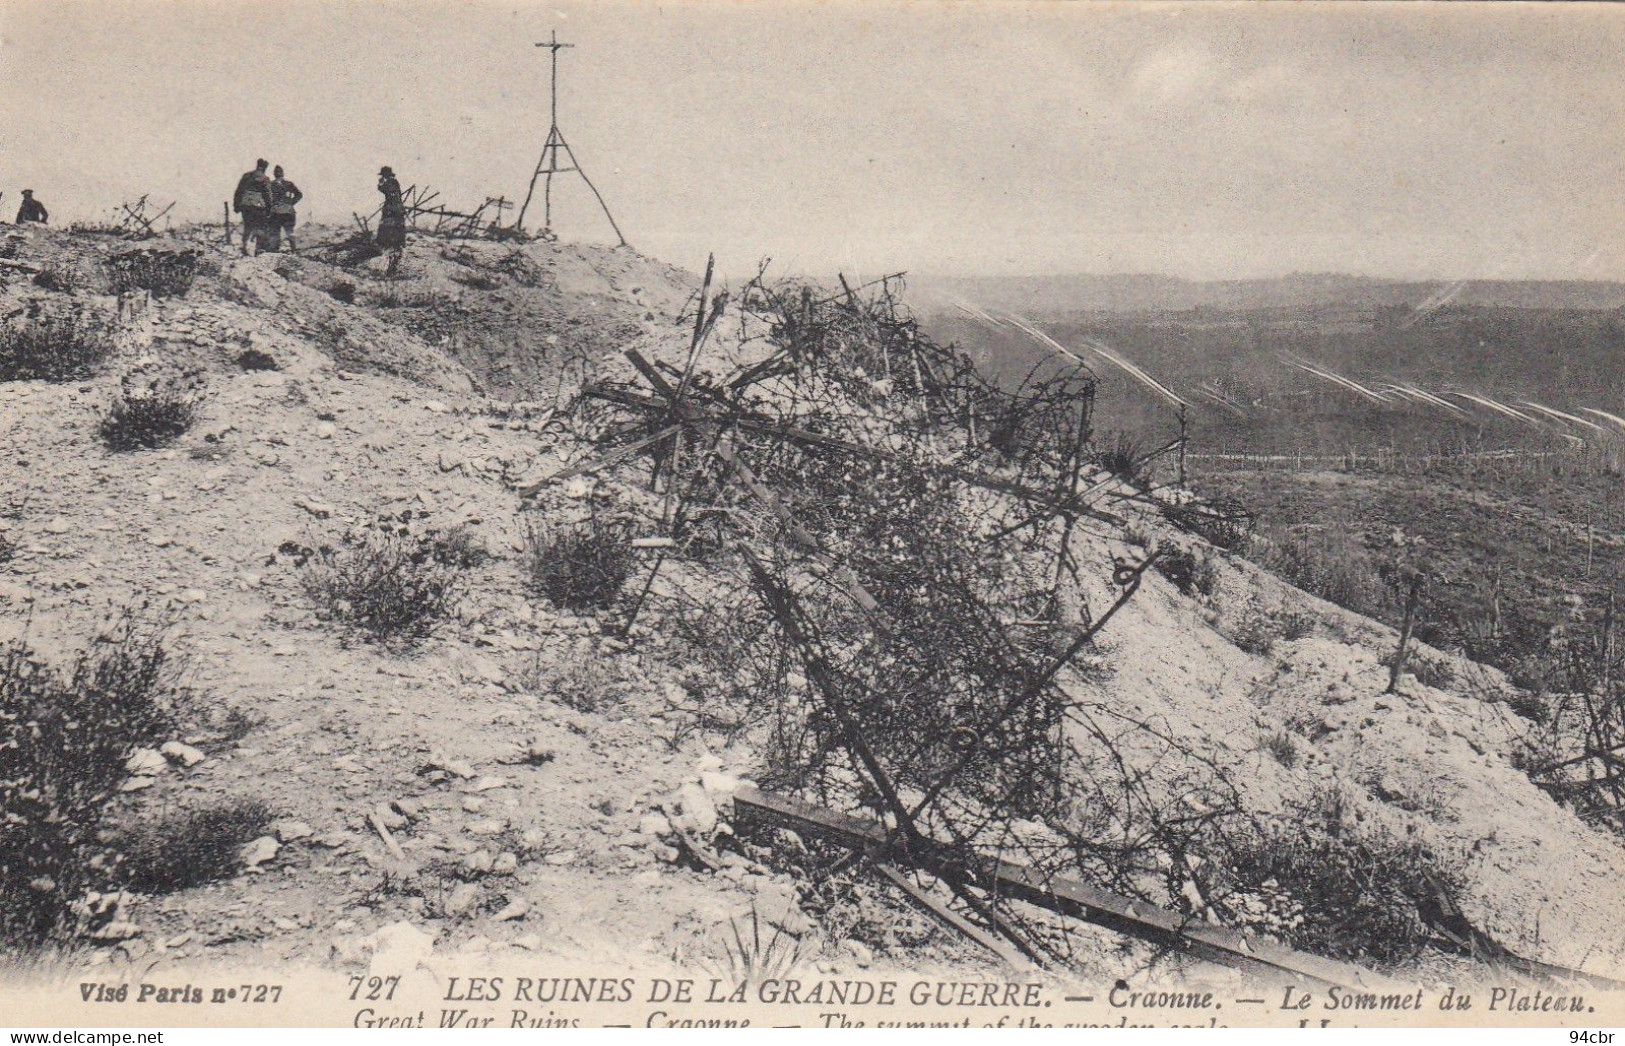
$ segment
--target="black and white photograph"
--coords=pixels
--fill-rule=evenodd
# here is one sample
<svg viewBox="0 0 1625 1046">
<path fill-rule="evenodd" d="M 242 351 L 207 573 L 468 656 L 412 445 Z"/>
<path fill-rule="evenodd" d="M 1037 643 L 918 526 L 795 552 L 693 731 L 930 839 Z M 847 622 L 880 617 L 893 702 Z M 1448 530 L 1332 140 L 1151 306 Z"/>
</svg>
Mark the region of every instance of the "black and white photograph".
<svg viewBox="0 0 1625 1046">
<path fill-rule="evenodd" d="M 1522 1028 L 1594 1046 L 1625 1020 L 1625 7 L 1616 4 L 880 0 L 0 0 L 0 1022 L 17 1042 L 216 1041 L 231 1029 L 932 1028 Z"/>
</svg>

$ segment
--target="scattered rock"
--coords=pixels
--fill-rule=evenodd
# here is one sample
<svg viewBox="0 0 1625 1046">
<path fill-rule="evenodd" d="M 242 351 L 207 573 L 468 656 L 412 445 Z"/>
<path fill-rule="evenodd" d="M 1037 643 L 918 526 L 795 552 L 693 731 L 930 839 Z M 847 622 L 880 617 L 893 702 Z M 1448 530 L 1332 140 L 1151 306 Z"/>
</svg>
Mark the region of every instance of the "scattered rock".
<svg viewBox="0 0 1625 1046">
<path fill-rule="evenodd" d="M 93 932 L 92 938 L 99 941 L 114 942 L 126 940 L 140 936 L 144 932 L 142 928 L 132 922 L 115 920 L 104 925 Z"/>
<path fill-rule="evenodd" d="M 241 859 L 244 866 L 251 869 L 257 868 L 275 858 L 280 849 L 280 845 L 275 837 L 267 835 L 260 837 L 245 845 L 241 852 Z"/>
<path fill-rule="evenodd" d="M 707 771 L 700 774 L 700 783 L 705 792 L 717 797 L 732 796 L 742 785 L 741 779 L 732 775 L 714 771 Z"/>
<path fill-rule="evenodd" d="M 503 852 L 495 857 L 490 870 L 493 874 L 502 875 L 510 875 L 517 871 L 518 863 L 517 856 L 510 852 Z"/>
<path fill-rule="evenodd" d="M 333 507 L 323 502 L 308 498 L 300 497 L 293 499 L 292 503 L 297 507 L 303 509 L 319 519 L 327 519 L 334 515 Z"/>
<path fill-rule="evenodd" d="M 480 900 L 480 888 L 472 883 L 460 883 L 444 901 L 443 907 L 445 914 L 449 916 L 461 915 L 469 910 Z"/>
<path fill-rule="evenodd" d="M 529 902 L 522 898 L 514 898 L 493 916 L 494 920 L 499 922 L 523 919 L 528 914 L 530 907 Z M 529 950 L 533 950 L 531 945 L 523 944 L 518 940 L 514 940 L 514 945 Z"/>
<path fill-rule="evenodd" d="M 206 757 L 204 753 L 196 748 L 177 741 L 169 741 L 160 747 L 159 752 L 170 761 L 186 768 L 190 768 L 204 761 Z"/>
<path fill-rule="evenodd" d="M 133 775 L 150 777 L 166 772 L 169 768 L 169 763 L 159 751 L 148 749 L 136 749 L 125 762 L 125 770 Z"/>
<path fill-rule="evenodd" d="M 472 779 L 478 775 L 473 767 L 466 762 L 461 760 L 451 759 L 444 756 L 431 754 L 427 764 L 431 768 L 440 769 L 459 777 L 466 779 Z"/>
<path fill-rule="evenodd" d="M 272 832 L 281 843 L 287 844 L 310 838 L 315 834 L 311 826 L 303 822 L 294 820 L 278 820 L 269 825 Z"/>
<path fill-rule="evenodd" d="M 43 529 L 49 533 L 58 535 L 68 533 L 71 529 L 71 524 L 66 520 L 59 516 L 54 518 L 46 524 Z"/>
<path fill-rule="evenodd" d="M 716 806 L 700 785 L 691 782 L 682 786 L 676 797 L 676 816 L 673 822 L 677 827 L 707 838 L 715 831 L 719 818 Z"/>
</svg>

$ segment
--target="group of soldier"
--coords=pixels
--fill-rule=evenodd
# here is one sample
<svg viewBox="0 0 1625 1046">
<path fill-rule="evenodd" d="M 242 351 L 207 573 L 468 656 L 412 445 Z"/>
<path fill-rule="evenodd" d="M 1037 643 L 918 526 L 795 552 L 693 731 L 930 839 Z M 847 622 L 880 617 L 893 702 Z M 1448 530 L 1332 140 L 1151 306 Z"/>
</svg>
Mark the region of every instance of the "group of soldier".
<svg viewBox="0 0 1625 1046">
<path fill-rule="evenodd" d="M 282 166 L 276 166 L 272 175 L 267 174 L 268 160 L 258 159 L 254 170 L 247 172 L 240 179 L 233 199 L 233 210 L 240 215 L 242 230 L 242 250 L 245 255 L 266 251 L 278 253 L 284 240 L 290 251 L 297 249 L 294 238 L 297 205 L 303 197 L 301 190 L 285 176 Z"/>
<path fill-rule="evenodd" d="M 247 172 L 240 178 L 233 200 L 233 210 L 240 215 L 242 227 L 242 250 L 245 255 L 266 251 L 279 252 L 285 242 L 289 251 L 297 250 L 294 235 L 297 207 L 304 194 L 285 174 L 282 166 L 276 166 L 267 176 L 268 160 L 259 159 L 254 170 Z M 402 189 L 391 168 L 385 165 L 380 169 L 377 189 L 384 197 L 376 233 L 376 246 L 389 255 L 388 273 L 393 276 L 397 272 L 406 241 L 407 213 Z"/>
<path fill-rule="evenodd" d="M 297 250 L 294 233 L 298 205 L 305 195 L 285 174 L 281 165 L 271 169 L 267 159 L 258 159 L 254 170 L 242 174 L 233 197 L 233 210 L 240 215 L 242 230 L 242 252 L 246 255 L 264 252 L 281 252 L 285 243 L 288 251 Z M 390 166 L 380 169 L 377 189 L 384 196 L 376 234 L 376 244 L 380 250 L 389 254 L 389 275 L 397 272 L 406 241 L 407 211 L 401 186 Z M 30 189 L 23 189 L 16 224 L 47 223 L 49 216 L 47 210 Z"/>
</svg>

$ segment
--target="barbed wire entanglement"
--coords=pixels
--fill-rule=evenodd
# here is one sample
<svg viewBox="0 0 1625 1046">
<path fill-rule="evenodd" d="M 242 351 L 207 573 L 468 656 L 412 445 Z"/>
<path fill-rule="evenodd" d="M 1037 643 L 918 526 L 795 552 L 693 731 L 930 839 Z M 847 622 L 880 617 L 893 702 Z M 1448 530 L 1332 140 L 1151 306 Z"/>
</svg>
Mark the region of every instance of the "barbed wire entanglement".
<svg viewBox="0 0 1625 1046">
<path fill-rule="evenodd" d="M 1080 360 L 1046 360 L 1011 387 L 989 384 L 964 353 L 928 339 L 902 306 L 898 277 L 836 292 L 758 275 L 735 297 L 703 287 L 693 306 L 690 354 L 682 367 L 627 353 L 637 378 L 585 384 L 576 411 L 600 435 L 598 457 L 518 489 L 607 470 L 650 492 L 641 526 L 660 550 L 647 577 L 627 587 L 624 634 L 639 613 L 657 612 L 691 638 L 697 670 L 726 697 L 706 728 L 754 735 L 766 754 L 762 788 L 883 832 L 859 853 L 833 854 L 824 872 L 867 866 L 948 923 L 1002 955 L 1065 963 L 1084 909 L 1033 902 L 1099 888 L 1198 918 L 1209 910 L 1199 858 L 1242 812 L 1238 794 L 1212 759 L 1110 703 L 1099 683 L 1113 670 L 1099 639 L 1159 554 L 1088 563 L 1080 531 L 1124 522 L 1099 506 L 1124 488 L 1096 463 L 1090 423 L 1097 382 Z M 700 347 L 726 318 L 739 321 L 734 357 L 720 374 L 700 365 Z"/>
</svg>

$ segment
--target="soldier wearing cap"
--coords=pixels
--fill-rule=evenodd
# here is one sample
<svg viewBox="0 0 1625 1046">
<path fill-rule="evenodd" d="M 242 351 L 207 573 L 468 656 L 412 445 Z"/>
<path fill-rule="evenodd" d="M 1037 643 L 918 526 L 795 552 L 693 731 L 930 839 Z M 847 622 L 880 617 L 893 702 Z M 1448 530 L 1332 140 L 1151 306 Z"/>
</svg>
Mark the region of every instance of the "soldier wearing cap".
<svg viewBox="0 0 1625 1046">
<path fill-rule="evenodd" d="M 48 213 L 45 207 L 37 200 L 33 198 L 33 190 L 25 188 L 22 192 L 23 198 L 16 219 L 16 224 L 35 223 L 48 223 Z"/>
<path fill-rule="evenodd" d="M 289 250 L 296 250 L 293 232 L 296 222 L 296 207 L 303 197 L 302 191 L 290 180 L 285 178 L 283 168 L 279 165 L 274 168 L 274 176 L 269 185 L 270 210 L 269 219 L 269 250 L 276 252 L 281 250 L 281 244 L 285 241 Z"/>
<path fill-rule="evenodd" d="M 264 248 L 271 202 L 270 191 L 270 180 L 266 173 L 269 163 L 264 159 L 258 159 L 255 170 L 246 173 L 240 178 L 233 201 L 233 209 L 242 216 L 243 234 L 243 254 L 250 254 L 249 243 L 252 238 L 258 250 Z"/>
</svg>

